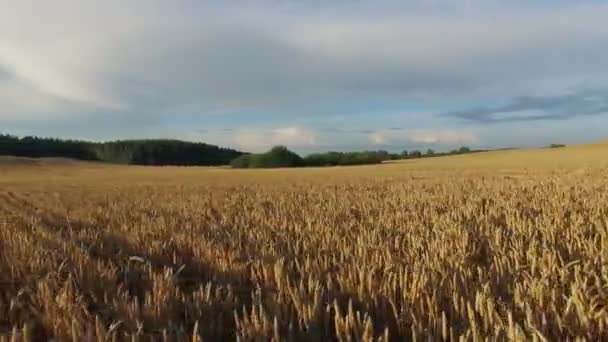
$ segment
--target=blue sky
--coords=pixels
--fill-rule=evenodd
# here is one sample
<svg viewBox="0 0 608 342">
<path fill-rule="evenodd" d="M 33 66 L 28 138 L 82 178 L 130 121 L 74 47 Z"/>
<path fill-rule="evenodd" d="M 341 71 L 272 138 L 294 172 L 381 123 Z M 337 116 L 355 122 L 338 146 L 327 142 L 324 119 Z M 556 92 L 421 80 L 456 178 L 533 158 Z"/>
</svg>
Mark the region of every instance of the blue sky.
<svg viewBox="0 0 608 342">
<path fill-rule="evenodd" d="M 372 149 L 446 149 L 464 145 L 481 148 L 542 146 L 551 143 L 576 143 L 608 138 L 608 5 L 598 1 L 494 1 L 490 0 L 348 1 L 236 1 L 220 3 L 215 1 L 108 0 L 103 2 L 83 0 L 0 0 L 0 132 L 101 140 L 121 138 L 163 137 L 207 142 L 249 151 L 261 151 L 279 143 L 301 152 Z"/>
</svg>

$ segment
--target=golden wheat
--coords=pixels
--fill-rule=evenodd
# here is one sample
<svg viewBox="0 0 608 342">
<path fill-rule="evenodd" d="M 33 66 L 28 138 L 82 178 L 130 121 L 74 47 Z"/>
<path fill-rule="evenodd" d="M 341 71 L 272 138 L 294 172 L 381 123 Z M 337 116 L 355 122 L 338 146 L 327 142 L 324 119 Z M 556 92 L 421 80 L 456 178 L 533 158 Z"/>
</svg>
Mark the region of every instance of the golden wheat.
<svg viewBox="0 0 608 342">
<path fill-rule="evenodd" d="M 401 341 L 406 340 L 596 340 L 608 337 L 608 164 L 600 158 L 608 154 L 608 147 L 597 148 L 493 153 L 374 166 L 320 169 L 250 171 L 195 168 L 154 168 L 103 166 L 94 164 L 3 166 L 0 173 L 0 341 L 57 339 L 62 341 L 151 340 L 163 341 L 184 340 L 275 340 Z"/>
</svg>

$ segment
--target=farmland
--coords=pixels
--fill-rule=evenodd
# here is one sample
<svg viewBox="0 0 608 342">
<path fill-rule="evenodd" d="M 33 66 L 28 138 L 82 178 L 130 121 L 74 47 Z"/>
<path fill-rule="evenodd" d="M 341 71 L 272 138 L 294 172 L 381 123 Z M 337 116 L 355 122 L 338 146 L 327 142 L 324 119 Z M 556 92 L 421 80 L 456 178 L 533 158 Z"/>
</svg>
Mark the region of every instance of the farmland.
<svg viewBox="0 0 608 342">
<path fill-rule="evenodd" d="M 253 170 L 210 168 L 116 166 L 91 163 L 5 160 L 0 167 L 0 340 L 35 340 L 203 340 L 318 340 L 363 341 L 515 339 L 519 340 L 600 339 L 608 334 L 608 143 L 554 149 L 493 152 L 353 167 Z"/>
</svg>

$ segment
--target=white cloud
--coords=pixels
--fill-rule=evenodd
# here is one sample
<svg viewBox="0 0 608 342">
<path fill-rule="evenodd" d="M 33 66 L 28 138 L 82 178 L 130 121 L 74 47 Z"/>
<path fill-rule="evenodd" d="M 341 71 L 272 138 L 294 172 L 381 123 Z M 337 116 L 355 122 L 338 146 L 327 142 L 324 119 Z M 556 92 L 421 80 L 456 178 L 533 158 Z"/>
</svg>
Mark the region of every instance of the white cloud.
<svg viewBox="0 0 608 342">
<path fill-rule="evenodd" d="M 169 117 L 183 112 L 202 113 L 230 110 L 275 110 L 294 115 L 301 104 L 336 102 L 344 94 L 407 99 L 420 96 L 451 96 L 494 92 L 503 96 L 528 90 L 536 84 L 548 84 L 556 78 L 567 78 L 579 83 L 595 77 L 606 81 L 605 63 L 608 53 L 604 43 L 608 34 L 608 7 L 604 5 L 542 10 L 517 9 L 483 10 L 460 16 L 440 9 L 424 16 L 409 13 L 406 5 L 392 13 L 375 11 L 365 14 L 336 5 L 317 10 L 312 6 L 301 5 L 294 11 L 270 1 L 253 4 L 214 5 L 210 2 L 121 1 L 63 0 L 52 1 L 0 0 L 0 68 L 10 71 L 11 77 L 0 82 L 19 84 L 19 95 L 10 100 L 0 99 L 3 109 L 0 120 L 40 119 L 40 111 L 52 116 L 62 113 L 81 116 L 91 112 L 119 112 L 129 116 Z M 425 7 L 416 0 L 411 7 Z"/>
<path fill-rule="evenodd" d="M 266 150 L 275 145 L 284 145 L 290 148 L 299 148 L 315 146 L 317 142 L 316 134 L 311 130 L 305 128 L 292 126 L 294 127 L 275 128 L 270 130 L 254 129 L 241 129 L 236 132 L 234 143 L 228 145 L 235 145 L 243 150 L 257 152 Z"/>
<path fill-rule="evenodd" d="M 431 145 L 452 146 L 460 144 L 479 144 L 480 138 L 474 131 L 466 129 L 382 129 L 373 132 L 367 135 L 368 142 L 373 145 L 388 147 L 415 145 Z"/>
<path fill-rule="evenodd" d="M 379 132 L 375 132 L 368 135 L 369 141 L 374 145 L 383 145 L 388 143 L 387 137 L 383 133 Z"/>
<path fill-rule="evenodd" d="M 479 142 L 479 137 L 474 133 L 470 131 L 454 130 L 427 130 L 415 130 L 408 133 L 407 136 L 409 140 L 416 143 L 431 144 L 443 144 L 447 145 L 460 144 L 474 144 Z"/>
<path fill-rule="evenodd" d="M 284 144 L 307 145 L 316 145 L 316 135 L 312 131 L 298 127 L 287 127 L 285 128 L 279 128 L 272 131 L 272 140 L 277 143 Z"/>
</svg>

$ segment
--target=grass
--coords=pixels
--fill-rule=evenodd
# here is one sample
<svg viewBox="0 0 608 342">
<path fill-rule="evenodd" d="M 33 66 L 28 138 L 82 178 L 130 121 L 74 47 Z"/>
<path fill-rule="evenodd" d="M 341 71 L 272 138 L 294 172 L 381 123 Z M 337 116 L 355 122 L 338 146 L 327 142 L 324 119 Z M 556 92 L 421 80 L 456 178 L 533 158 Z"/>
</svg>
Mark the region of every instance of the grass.
<svg viewBox="0 0 608 342">
<path fill-rule="evenodd" d="M 411 340 L 554 340 L 575 339 L 598 340 L 608 335 L 608 161 L 608 143 L 566 148 L 492 152 L 355 167 L 260 170 L 229 170 L 220 168 L 130 167 L 89 163 L 3 162 L 0 172 L 0 340 L 64 340 L 289 340 L 392 341 Z"/>
</svg>

